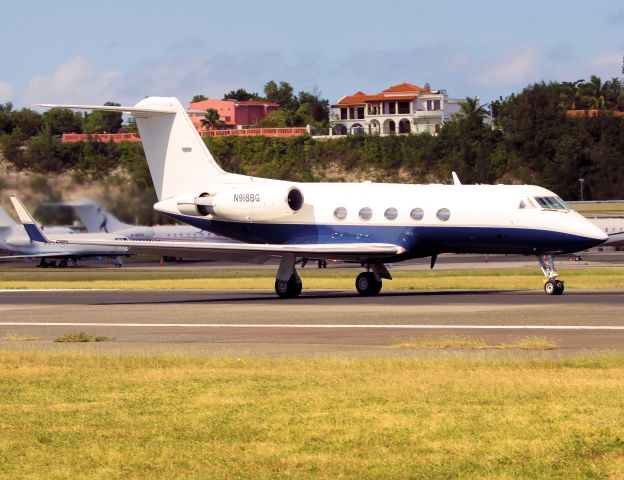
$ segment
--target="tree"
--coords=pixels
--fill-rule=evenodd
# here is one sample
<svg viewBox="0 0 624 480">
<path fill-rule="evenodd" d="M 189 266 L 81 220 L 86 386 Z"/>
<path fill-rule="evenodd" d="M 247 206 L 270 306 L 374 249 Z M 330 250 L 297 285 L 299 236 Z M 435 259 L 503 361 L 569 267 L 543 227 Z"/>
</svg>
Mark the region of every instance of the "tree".
<svg viewBox="0 0 624 480">
<path fill-rule="evenodd" d="M 43 125 L 50 129 L 51 135 L 59 135 L 65 133 L 82 133 L 82 114 L 63 108 L 53 108 L 43 113 Z"/>
<path fill-rule="evenodd" d="M 600 110 L 604 109 L 606 101 L 605 100 L 608 93 L 608 87 L 607 83 L 603 83 L 599 76 L 592 75 L 589 82 L 586 82 L 580 85 L 581 99 L 589 109 Z"/>
<path fill-rule="evenodd" d="M 94 111 L 86 116 L 84 120 L 83 127 L 84 133 L 117 133 L 121 128 L 123 123 L 122 118 L 122 114 L 118 112 Z M 120 104 L 112 102 L 106 102 L 104 106 L 119 106 Z"/>
<path fill-rule="evenodd" d="M 8 102 L 4 104 L 0 104 L 0 133 L 11 133 L 14 127 L 13 121 L 12 120 L 13 106 L 11 102 Z"/>
<path fill-rule="evenodd" d="M 195 103 L 207 100 L 209 99 L 205 96 L 201 94 L 197 94 L 199 95 L 194 95 L 191 101 L 191 103 Z"/>
<path fill-rule="evenodd" d="M 207 109 L 205 115 L 200 121 L 203 126 L 211 130 L 213 129 L 217 129 L 223 125 L 223 121 L 221 121 L 218 111 L 215 109 Z"/>
<path fill-rule="evenodd" d="M 251 93 L 242 88 L 240 88 L 235 91 L 233 90 L 223 96 L 223 100 L 229 100 L 227 99 L 234 100 L 242 101 L 255 100 L 264 100 L 256 93 Z"/>
<path fill-rule="evenodd" d="M 615 77 L 606 82 L 606 91 L 607 99 L 606 101 L 609 107 L 616 110 L 624 111 L 624 86 L 619 78 Z"/>
<path fill-rule="evenodd" d="M 298 108 L 299 104 L 297 100 L 294 96 L 294 91 L 292 86 L 288 82 L 280 81 L 279 85 L 274 81 L 271 80 L 265 84 L 264 89 L 265 97 L 267 101 L 278 103 L 280 107 L 289 110 L 295 110 Z"/>
<path fill-rule="evenodd" d="M 307 111 L 314 121 L 319 122 L 323 122 L 329 120 L 329 100 L 321 98 L 321 93 L 315 85 L 312 92 L 300 91 L 298 95 L 298 102 L 300 106 L 298 112 L 302 106 L 307 105 Z"/>
<path fill-rule="evenodd" d="M 12 122 L 15 128 L 19 128 L 28 138 L 36 135 L 41 131 L 43 123 L 42 120 L 42 115 L 28 108 L 24 108 L 20 110 L 12 113 Z"/>
<path fill-rule="evenodd" d="M 569 82 L 565 81 L 561 83 L 560 102 L 560 107 L 563 109 L 577 110 L 577 104 L 580 99 L 580 86 L 585 82 L 584 79 L 580 79 L 574 82 Z"/>
</svg>

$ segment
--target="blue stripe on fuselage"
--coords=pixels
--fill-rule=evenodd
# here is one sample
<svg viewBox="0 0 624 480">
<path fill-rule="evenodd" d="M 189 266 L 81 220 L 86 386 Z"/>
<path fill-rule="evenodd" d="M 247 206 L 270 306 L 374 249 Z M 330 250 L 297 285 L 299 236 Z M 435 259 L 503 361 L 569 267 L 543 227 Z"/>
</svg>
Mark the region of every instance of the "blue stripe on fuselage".
<svg viewBox="0 0 624 480">
<path fill-rule="evenodd" d="M 283 224 L 228 222 L 181 215 L 167 214 L 174 218 L 202 229 L 248 243 L 296 244 L 339 243 L 386 243 L 399 245 L 406 249 L 405 258 L 421 257 L 439 253 L 514 253 L 523 254 L 566 253 L 580 251 L 602 243 L 601 240 L 564 233 L 537 229 L 490 227 L 418 226 L 398 226 L 326 224 Z"/>
</svg>

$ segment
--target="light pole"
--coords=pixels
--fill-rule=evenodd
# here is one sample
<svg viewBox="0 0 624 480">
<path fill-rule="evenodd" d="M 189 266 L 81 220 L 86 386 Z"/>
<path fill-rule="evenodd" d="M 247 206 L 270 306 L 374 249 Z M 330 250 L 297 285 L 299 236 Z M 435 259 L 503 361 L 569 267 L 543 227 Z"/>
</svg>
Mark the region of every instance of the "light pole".
<svg viewBox="0 0 624 480">
<path fill-rule="evenodd" d="M 584 178 L 579 178 L 580 186 L 580 201 L 583 201 L 583 190 Z"/>
</svg>

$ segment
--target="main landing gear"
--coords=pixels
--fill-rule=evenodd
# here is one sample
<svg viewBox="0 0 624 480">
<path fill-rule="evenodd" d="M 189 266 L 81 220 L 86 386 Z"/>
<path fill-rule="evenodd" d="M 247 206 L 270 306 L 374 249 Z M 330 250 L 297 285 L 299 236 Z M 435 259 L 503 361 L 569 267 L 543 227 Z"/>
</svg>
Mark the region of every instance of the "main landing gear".
<svg viewBox="0 0 624 480">
<path fill-rule="evenodd" d="M 302 283 L 301 279 L 297 273 L 295 266 L 296 261 L 294 256 L 283 256 L 275 279 L 275 290 L 278 296 L 286 299 L 298 297 L 302 290 Z M 373 296 L 380 293 L 382 286 L 382 279 L 393 279 L 387 269 L 382 263 L 375 263 L 373 264 L 362 264 L 367 270 L 357 276 L 355 284 L 357 292 L 364 296 Z M 306 264 L 302 262 L 302 265 Z"/>
<path fill-rule="evenodd" d="M 541 269 L 547 279 L 544 285 L 544 290 L 547 295 L 561 295 L 564 291 L 564 282 L 556 278 L 560 275 L 555 271 L 554 258 L 552 255 L 548 255 L 545 259 L 542 255 L 538 255 L 537 259 Z"/>
</svg>

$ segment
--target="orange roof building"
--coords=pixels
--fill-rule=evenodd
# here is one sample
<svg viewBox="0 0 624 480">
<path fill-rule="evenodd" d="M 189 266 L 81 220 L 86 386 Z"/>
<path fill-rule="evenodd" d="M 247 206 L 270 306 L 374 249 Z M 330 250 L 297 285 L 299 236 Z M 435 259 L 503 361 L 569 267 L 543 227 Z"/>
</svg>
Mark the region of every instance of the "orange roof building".
<svg viewBox="0 0 624 480">
<path fill-rule="evenodd" d="M 209 109 L 215 109 L 219 114 L 219 118 L 224 124 L 224 128 L 237 128 L 240 126 L 256 126 L 265 117 L 271 112 L 279 109 L 279 104 L 274 102 L 249 100 L 247 101 L 209 99 L 202 101 L 188 104 L 189 110 L 196 112 L 204 112 Z M 189 115 L 196 128 L 200 129 L 203 114 L 195 113 Z"/>
<path fill-rule="evenodd" d="M 330 119 L 333 135 L 344 135 L 350 133 L 367 133 L 385 135 L 390 134 L 425 133 L 436 134 L 444 122 L 450 120 L 452 114 L 459 111 L 459 100 L 449 98 L 445 90 L 432 90 L 428 83 L 422 87 L 406 82 L 391 86 L 379 93 L 368 95 L 361 91 L 343 97 L 335 104 L 331 106 L 332 112 Z"/>
</svg>

